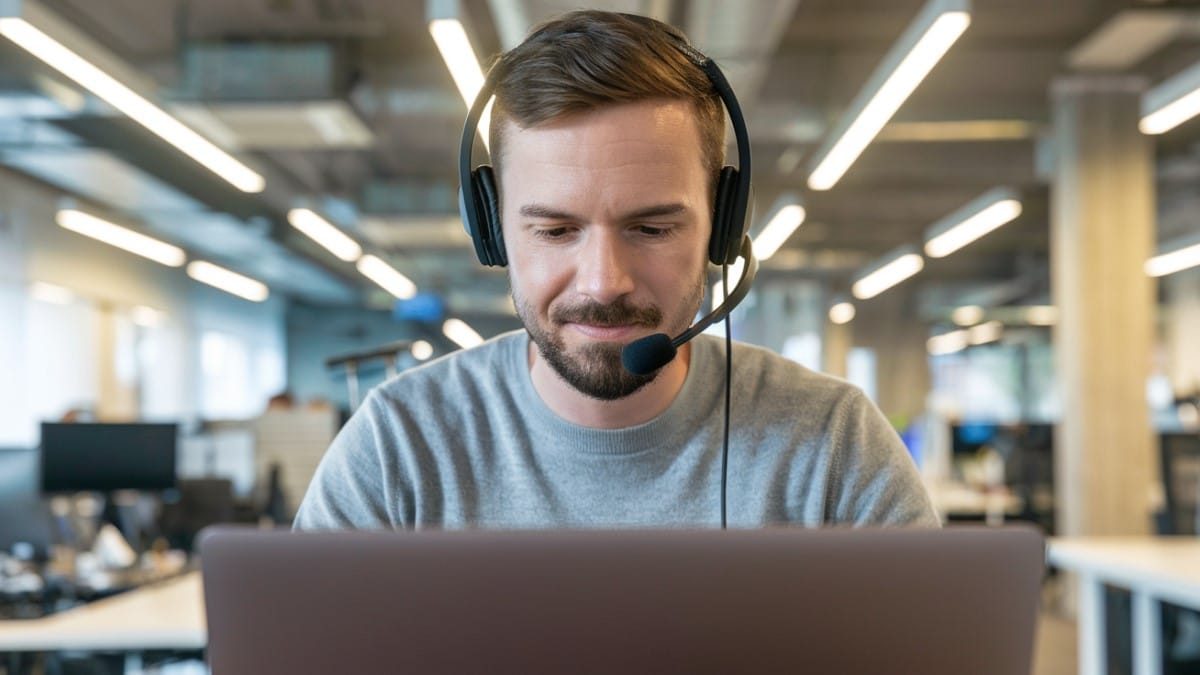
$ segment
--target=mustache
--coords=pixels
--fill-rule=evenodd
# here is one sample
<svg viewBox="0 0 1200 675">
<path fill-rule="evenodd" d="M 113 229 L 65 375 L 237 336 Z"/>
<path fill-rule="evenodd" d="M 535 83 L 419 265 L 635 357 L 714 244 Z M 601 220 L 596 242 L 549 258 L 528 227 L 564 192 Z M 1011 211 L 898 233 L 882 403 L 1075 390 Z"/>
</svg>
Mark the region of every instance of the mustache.
<svg viewBox="0 0 1200 675">
<path fill-rule="evenodd" d="M 557 308 L 552 311 L 550 318 L 558 324 L 569 323 L 580 323 L 601 326 L 631 325 L 654 326 L 662 321 L 662 311 L 655 307 L 635 307 L 623 299 L 611 304 L 587 303 Z"/>
</svg>

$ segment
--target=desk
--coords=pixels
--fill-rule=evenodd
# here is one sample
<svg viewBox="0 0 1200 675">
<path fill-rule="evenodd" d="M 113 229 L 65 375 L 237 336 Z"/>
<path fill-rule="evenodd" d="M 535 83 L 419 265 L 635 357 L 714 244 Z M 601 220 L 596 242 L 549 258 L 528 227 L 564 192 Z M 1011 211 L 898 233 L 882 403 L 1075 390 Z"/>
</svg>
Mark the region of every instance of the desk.
<svg viewBox="0 0 1200 675">
<path fill-rule="evenodd" d="M 1004 489 L 989 491 L 956 482 L 927 482 L 925 487 L 936 510 L 944 522 L 949 515 L 959 514 L 982 515 L 988 524 L 1001 524 L 1007 516 L 1017 515 L 1022 511 L 1023 502 L 1019 497 Z"/>
<path fill-rule="evenodd" d="M 0 621 L 0 652 L 76 650 L 112 651 L 162 649 L 203 649 L 207 639 L 200 571 L 194 571 L 187 574 L 39 619 Z"/>
<path fill-rule="evenodd" d="M 1192 537 L 1073 537 L 1048 540 L 1048 564 L 1077 574 L 1080 581 L 1078 605 L 1080 674 L 1099 675 L 1106 672 L 1104 597 L 1103 584 L 1109 584 L 1127 589 L 1132 592 L 1133 671 L 1135 675 L 1149 675 L 1162 672 L 1163 647 L 1158 602 L 1163 601 L 1200 610 L 1200 539 Z"/>
</svg>

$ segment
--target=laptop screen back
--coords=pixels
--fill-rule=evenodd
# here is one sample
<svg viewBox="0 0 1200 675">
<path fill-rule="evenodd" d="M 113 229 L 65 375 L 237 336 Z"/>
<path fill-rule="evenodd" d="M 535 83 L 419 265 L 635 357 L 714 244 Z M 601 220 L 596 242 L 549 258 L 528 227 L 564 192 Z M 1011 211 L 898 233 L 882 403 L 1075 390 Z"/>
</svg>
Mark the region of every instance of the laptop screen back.
<svg viewBox="0 0 1200 675">
<path fill-rule="evenodd" d="M 819 530 L 561 532 L 277 533 L 218 530 L 201 543 L 209 628 L 209 658 L 215 675 L 270 672 L 443 673 L 897 673 L 1007 675 L 1030 672 L 1037 595 L 1044 561 L 1042 537 L 1030 528 L 932 530 Z"/>
</svg>

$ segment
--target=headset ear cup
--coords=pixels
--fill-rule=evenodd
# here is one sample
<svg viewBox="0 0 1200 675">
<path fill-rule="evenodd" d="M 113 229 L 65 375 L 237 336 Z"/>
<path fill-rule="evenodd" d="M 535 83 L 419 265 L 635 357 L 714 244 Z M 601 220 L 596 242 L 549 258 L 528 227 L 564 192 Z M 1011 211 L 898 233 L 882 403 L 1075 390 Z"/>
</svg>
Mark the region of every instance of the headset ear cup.
<svg viewBox="0 0 1200 675">
<path fill-rule="evenodd" d="M 731 166 L 724 166 L 719 176 L 715 193 L 712 231 L 709 244 L 709 261 L 718 266 L 731 262 L 736 258 L 740 242 L 743 223 L 734 223 L 735 194 L 738 180 L 738 170 Z"/>
<path fill-rule="evenodd" d="M 472 172 L 472 184 L 474 189 L 477 209 L 482 218 L 477 235 L 482 236 L 482 248 L 488 259 L 483 261 L 484 264 L 495 266 L 507 266 L 507 260 L 503 237 L 499 208 L 499 197 L 492 168 L 487 165 L 482 165 Z"/>
</svg>

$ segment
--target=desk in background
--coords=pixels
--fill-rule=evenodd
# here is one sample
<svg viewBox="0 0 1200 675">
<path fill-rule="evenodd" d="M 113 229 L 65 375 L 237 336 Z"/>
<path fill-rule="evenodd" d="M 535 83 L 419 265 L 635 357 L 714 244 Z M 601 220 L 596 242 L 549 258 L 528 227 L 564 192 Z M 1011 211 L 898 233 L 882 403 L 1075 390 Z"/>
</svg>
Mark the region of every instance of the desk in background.
<svg viewBox="0 0 1200 675">
<path fill-rule="evenodd" d="M 1132 593 L 1133 675 L 1150 675 L 1162 672 L 1163 650 L 1159 603 L 1163 601 L 1200 611 L 1200 539 L 1192 537 L 1073 537 L 1049 539 L 1047 556 L 1049 565 L 1077 574 L 1080 584 L 1078 604 L 1080 673 L 1084 675 L 1103 675 L 1107 670 L 1105 646 L 1104 584 L 1108 584 L 1127 589 Z"/>
<path fill-rule="evenodd" d="M 158 583 L 43 618 L 0 622 L 0 652 L 79 650 L 88 651 L 133 651 L 167 649 L 202 649 L 208 644 L 200 573 L 196 571 Z"/>
</svg>

